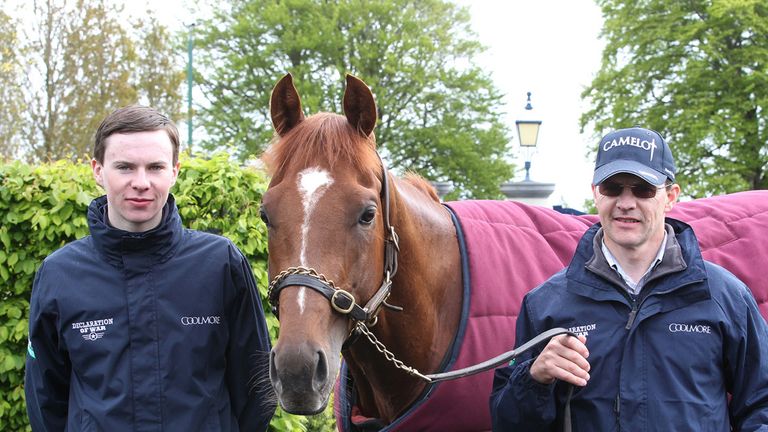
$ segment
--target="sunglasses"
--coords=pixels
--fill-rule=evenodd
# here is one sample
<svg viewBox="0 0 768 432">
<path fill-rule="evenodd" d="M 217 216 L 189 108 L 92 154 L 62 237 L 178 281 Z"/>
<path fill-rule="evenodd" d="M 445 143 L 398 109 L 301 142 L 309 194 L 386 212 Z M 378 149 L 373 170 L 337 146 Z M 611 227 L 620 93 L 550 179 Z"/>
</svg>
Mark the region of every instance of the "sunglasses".
<svg viewBox="0 0 768 432">
<path fill-rule="evenodd" d="M 645 183 L 630 185 L 626 185 L 613 182 L 604 182 L 597 186 L 600 194 L 610 197 L 617 197 L 623 193 L 624 188 L 629 188 L 634 196 L 642 199 L 646 199 L 655 197 L 658 190 L 666 188 L 665 184 L 659 187 Z"/>
</svg>

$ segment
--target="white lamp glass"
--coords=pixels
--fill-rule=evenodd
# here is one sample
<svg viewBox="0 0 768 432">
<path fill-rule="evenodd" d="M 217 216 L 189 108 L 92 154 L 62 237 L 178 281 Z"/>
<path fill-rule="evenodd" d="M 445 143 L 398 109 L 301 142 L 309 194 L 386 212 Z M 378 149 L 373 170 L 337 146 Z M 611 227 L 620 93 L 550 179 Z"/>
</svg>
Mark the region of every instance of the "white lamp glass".
<svg viewBox="0 0 768 432">
<path fill-rule="evenodd" d="M 540 121 L 517 120 L 516 124 L 521 147 L 534 147 L 537 145 L 537 141 L 539 129 L 542 122 Z"/>
</svg>

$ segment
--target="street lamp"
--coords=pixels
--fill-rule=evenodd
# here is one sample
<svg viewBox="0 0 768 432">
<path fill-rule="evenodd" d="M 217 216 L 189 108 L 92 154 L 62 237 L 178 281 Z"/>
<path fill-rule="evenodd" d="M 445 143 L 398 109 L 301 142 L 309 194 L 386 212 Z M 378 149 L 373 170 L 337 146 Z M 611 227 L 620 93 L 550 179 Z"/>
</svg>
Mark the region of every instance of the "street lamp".
<svg viewBox="0 0 768 432">
<path fill-rule="evenodd" d="M 520 145 L 523 149 L 526 157 L 525 164 L 525 181 L 530 181 L 530 169 L 531 163 L 530 159 L 533 151 L 537 144 L 538 134 L 542 121 L 538 120 L 516 120 L 516 124 Z M 531 92 L 527 92 L 527 104 L 525 109 L 529 111 L 532 110 L 531 99 Z"/>
<path fill-rule="evenodd" d="M 523 202 L 530 204 L 546 206 L 548 197 L 554 192 L 555 185 L 552 183 L 545 183 L 533 181 L 530 178 L 531 157 L 534 152 L 537 145 L 539 131 L 542 121 L 538 120 L 524 119 L 515 121 L 516 124 L 519 143 L 525 158 L 525 180 L 516 182 L 507 182 L 500 185 L 501 192 L 509 199 Z M 532 111 L 531 98 L 531 92 L 527 93 L 528 98 L 525 110 Z M 522 117 L 529 117 L 528 112 Z"/>
</svg>

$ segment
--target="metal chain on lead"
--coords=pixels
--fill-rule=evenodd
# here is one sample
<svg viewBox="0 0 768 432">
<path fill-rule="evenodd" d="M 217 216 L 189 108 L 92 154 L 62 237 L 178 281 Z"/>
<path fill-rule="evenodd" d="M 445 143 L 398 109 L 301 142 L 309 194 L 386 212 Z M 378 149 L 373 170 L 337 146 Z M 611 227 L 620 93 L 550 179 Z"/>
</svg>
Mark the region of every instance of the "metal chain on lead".
<svg viewBox="0 0 768 432">
<path fill-rule="evenodd" d="M 377 339 L 375 335 L 370 331 L 364 323 L 358 321 L 357 327 L 375 347 L 380 352 L 384 355 L 387 360 L 393 363 L 396 368 L 400 369 L 413 376 L 415 376 L 429 383 L 431 379 L 423 374 L 413 367 L 407 366 L 401 361 L 397 359 L 393 353 L 387 349 L 385 345 Z"/>
</svg>

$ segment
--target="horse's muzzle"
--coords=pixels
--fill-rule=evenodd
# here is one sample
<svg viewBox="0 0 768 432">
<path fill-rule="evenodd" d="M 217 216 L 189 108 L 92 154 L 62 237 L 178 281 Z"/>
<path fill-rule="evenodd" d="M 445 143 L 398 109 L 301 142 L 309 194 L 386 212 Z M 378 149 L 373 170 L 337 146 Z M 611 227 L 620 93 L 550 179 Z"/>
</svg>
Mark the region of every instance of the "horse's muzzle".
<svg viewBox="0 0 768 432">
<path fill-rule="evenodd" d="M 332 380 L 338 370 L 338 360 L 335 365 L 329 364 L 328 357 L 325 351 L 306 341 L 296 346 L 284 346 L 276 345 L 273 349 L 270 356 L 270 379 L 281 406 L 284 410 L 292 414 L 305 415 L 313 415 L 323 411 L 327 405 L 333 384 Z"/>
</svg>

